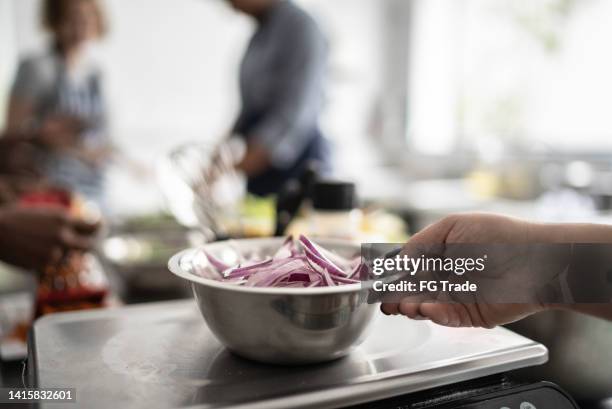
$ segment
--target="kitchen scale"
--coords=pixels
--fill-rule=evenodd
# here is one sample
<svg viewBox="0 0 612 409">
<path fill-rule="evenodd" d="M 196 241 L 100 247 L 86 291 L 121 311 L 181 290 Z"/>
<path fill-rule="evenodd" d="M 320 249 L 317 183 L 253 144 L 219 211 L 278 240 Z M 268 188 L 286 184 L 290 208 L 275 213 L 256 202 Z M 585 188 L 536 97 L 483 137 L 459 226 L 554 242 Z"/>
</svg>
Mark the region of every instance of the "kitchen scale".
<svg viewBox="0 0 612 409">
<path fill-rule="evenodd" d="M 567 395 L 555 385 L 544 383 L 521 385 L 513 383 L 504 373 L 519 368 L 542 364 L 548 359 L 545 346 L 500 327 L 492 330 L 444 328 L 426 321 L 416 321 L 397 316 L 378 316 L 368 339 L 349 356 L 329 363 L 297 367 L 263 365 L 234 356 L 217 341 L 206 326 L 194 302 L 189 300 L 85 312 L 55 314 L 38 320 L 33 327 L 29 342 L 28 375 L 32 387 L 44 388 L 61 387 L 76 388 L 76 404 L 70 404 L 69 408 L 214 408 L 218 407 L 247 408 L 331 408 L 356 406 L 360 408 L 567 409 L 577 407 Z M 58 404 L 42 404 L 42 408 L 53 407 Z"/>
</svg>

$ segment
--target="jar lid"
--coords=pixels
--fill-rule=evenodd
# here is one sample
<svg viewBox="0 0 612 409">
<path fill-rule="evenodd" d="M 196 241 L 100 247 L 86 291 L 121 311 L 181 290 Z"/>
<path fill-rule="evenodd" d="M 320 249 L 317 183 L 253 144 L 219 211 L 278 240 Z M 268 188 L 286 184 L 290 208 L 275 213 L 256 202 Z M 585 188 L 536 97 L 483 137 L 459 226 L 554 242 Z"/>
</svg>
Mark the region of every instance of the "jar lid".
<svg viewBox="0 0 612 409">
<path fill-rule="evenodd" d="M 350 182 L 335 180 L 317 180 L 312 187 L 312 205 L 314 209 L 321 210 L 342 211 L 355 209 L 357 205 L 356 187 L 354 183 Z"/>
</svg>

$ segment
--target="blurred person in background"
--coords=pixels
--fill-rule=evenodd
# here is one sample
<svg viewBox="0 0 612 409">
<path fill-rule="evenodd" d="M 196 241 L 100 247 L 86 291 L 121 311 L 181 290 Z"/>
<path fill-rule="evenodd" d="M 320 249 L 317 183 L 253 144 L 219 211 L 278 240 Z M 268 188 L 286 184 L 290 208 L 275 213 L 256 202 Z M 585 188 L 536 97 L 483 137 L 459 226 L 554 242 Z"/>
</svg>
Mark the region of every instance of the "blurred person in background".
<svg viewBox="0 0 612 409">
<path fill-rule="evenodd" d="M 262 196 L 277 192 L 287 180 L 298 177 L 315 161 L 323 169 L 328 167 L 330 158 L 329 146 L 318 125 L 318 119 L 322 108 L 324 95 L 324 79 L 327 63 L 327 45 L 326 40 L 316 22 L 303 10 L 289 0 L 228 0 L 234 8 L 254 18 L 258 26 L 249 44 L 241 65 L 240 76 L 241 111 L 232 132 L 243 138 L 247 146 L 246 153 L 236 167 L 248 176 L 248 191 Z"/>
<path fill-rule="evenodd" d="M 107 29 L 100 4 L 95 0 L 44 0 L 42 6 L 42 24 L 52 37 L 49 49 L 42 54 L 26 57 L 20 62 L 10 97 L 7 122 L 9 135 L 25 135 L 28 139 L 34 135 L 36 146 L 41 147 L 39 172 L 52 184 L 79 194 L 103 207 L 104 169 L 112 151 L 107 133 L 106 109 L 102 93 L 100 68 L 91 56 L 90 47 L 93 41 L 102 37 Z"/>
<path fill-rule="evenodd" d="M 0 137 L 0 260 L 33 271 L 42 272 L 45 267 L 60 260 L 64 254 L 72 250 L 89 250 L 93 244 L 95 234 L 98 229 L 98 223 L 92 223 L 70 214 L 67 210 L 55 207 L 39 208 L 24 206 L 20 203 L 20 195 L 39 191 L 44 191 L 50 187 L 40 176 L 35 166 L 37 153 L 35 147 L 39 138 L 32 135 L 15 135 L 5 134 Z"/>
</svg>

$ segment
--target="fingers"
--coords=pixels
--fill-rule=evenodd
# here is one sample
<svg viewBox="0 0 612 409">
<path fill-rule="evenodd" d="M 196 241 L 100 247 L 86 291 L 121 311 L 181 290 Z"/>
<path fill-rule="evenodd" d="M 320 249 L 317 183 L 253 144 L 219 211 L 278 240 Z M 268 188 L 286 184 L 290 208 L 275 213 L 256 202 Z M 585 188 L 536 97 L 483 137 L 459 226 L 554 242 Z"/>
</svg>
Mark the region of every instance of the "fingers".
<svg viewBox="0 0 612 409">
<path fill-rule="evenodd" d="M 47 209 L 9 207 L 0 212 L 0 258 L 13 264 L 40 272 L 44 271 L 48 267 L 61 262 L 67 252 L 74 250 L 88 251 L 94 244 L 94 234 L 99 225 L 85 222 L 68 215 L 65 210 L 57 209 Z"/>
<path fill-rule="evenodd" d="M 444 304 L 432 303 L 430 304 L 421 304 L 419 310 L 423 316 L 435 323 L 440 325 L 452 327 L 471 327 L 471 321 L 461 314 L 459 313 L 458 304 Z"/>
<path fill-rule="evenodd" d="M 90 223 L 81 219 L 68 216 L 65 219 L 65 224 L 61 230 L 60 235 L 61 244 L 67 248 L 81 250 L 90 250 L 95 241 L 94 234 L 99 228 L 99 223 Z"/>
<path fill-rule="evenodd" d="M 460 326 L 457 324 L 453 325 L 458 319 L 455 315 L 452 320 L 450 317 L 451 313 L 444 308 L 439 308 L 444 304 L 418 303 L 407 301 L 403 301 L 399 303 L 385 303 L 381 304 L 381 311 L 387 315 L 396 315 L 400 314 L 414 320 L 421 320 L 428 319 L 440 325 L 455 326 Z"/>
<path fill-rule="evenodd" d="M 429 320 L 439 325 L 451 327 L 483 327 L 488 328 L 492 327 L 479 318 L 477 310 L 473 306 L 457 303 L 440 303 L 414 302 L 410 299 L 405 299 L 398 303 L 383 303 L 380 310 L 387 315 L 396 315 L 400 314 L 415 320 Z"/>
<path fill-rule="evenodd" d="M 397 303 L 382 303 L 381 306 L 381 311 L 386 315 L 397 315 L 399 312 L 399 304 Z"/>
<path fill-rule="evenodd" d="M 421 311 L 421 307 L 427 305 L 436 305 L 416 302 L 405 300 L 399 303 L 385 303 L 381 304 L 381 311 L 386 315 L 396 315 L 400 314 L 405 316 L 411 319 L 418 320 L 431 319 L 431 316 L 427 316 Z M 430 312 L 429 310 L 425 312 L 426 314 Z M 444 321 L 443 319 L 438 321 Z"/>
<path fill-rule="evenodd" d="M 429 226 L 415 234 L 409 239 L 409 244 L 442 244 L 446 243 L 447 238 L 457 222 L 457 216 L 449 216 Z"/>
<path fill-rule="evenodd" d="M 94 245 L 94 234 L 100 226 L 96 223 L 93 224 L 72 216 L 63 210 L 58 210 L 44 209 L 39 211 L 40 213 L 42 225 L 48 226 L 40 229 L 47 231 L 51 244 L 50 248 L 54 246 L 59 246 L 63 251 L 72 249 L 79 250 L 88 250 Z"/>
<path fill-rule="evenodd" d="M 456 303 L 426 302 L 420 301 L 413 298 L 406 298 L 395 304 L 383 304 L 380 309 L 387 314 L 401 314 L 411 319 L 427 319 L 437 324 L 452 327 L 470 327 L 474 326 L 475 320 L 473 320 L 469 310 L 462 304 Z M 404 248 L 404 252 L 416 251 L 444 251 L 444 247 L 423 248 L 421 246 L 442 245 L 446 244 L 449 236 L 455 227 L 458 220 L 457 216 L 449 216 L 431 225 L 412 236 L 406 247 Z"/>
<path fill-rule="evenodd" d="M 81 235 L 86 235 L 90 236 L 97 232 L 100 227 L 100 223 L 92 223 L 81 219 L 73 218 L 70 221 L 71 226 L 74 230 L 74 231 Z"/>
<path fill-rule="evenodd" d="M 398 308 L 400 313 L 412 319 L 417 320 L 423 320 L 428 318 L 424 317 L 420 311 L 420 305 L 423 305 L 419 303 L 410 302 L 406 301 L 399 304 Z"/>
<path fill-rule="evenodd" d="M 401 255 L 416 258 L 424 256 L 431 259 L 436 258 L 444 258 L 446 251 L 446 243 L 449 236 L 455 227 L 458 220 L 457 216 L 449 216 L 429 226 L 412 236 L 402 249 Z M 447 275 L 438 276 L 434 270 L 427 270 L 417 272 L 420 281 L 436 280 Z"/>
<path fill-rule="evenodd" d="M 75 145 L 78 139 L 78 135 L 83 131 L 84 122 L 71 116 L 56 116 L 48 119 L 44 122 L 40 130 L 40 136 L 39 141 L 44 145 L 57 148 L 63 148 Z"/>
<path fill-rule="evenodd" d="M 92 237 L 89 235 L 81 234 L 72 228 L 66 225 L 60 232 L 60 241 L 61 245 L 69 249 L 83 250 L 87 250 L 91 248 L 93 244 Z"/>
<path fill-rule="evenodd" d="M 16 237 L 13 243 L 14 247 L 10 253 L 5 255 L 4 260 L 10 263 L 24 268 L 33 272 L 41 273 L 49 266 L 56 265 L 63 259 L 65 252 L 65 247 L 55 242 L 40 241 L 37 237 Z"/>
<path fill-rule="evenodd" d="M 42 252 L 37 259 L 37 270 L 41 271 L 48 266 L 56 265 L 62 261 L 67 253 L 73 250 L 87 251 L 93 247 L 95 240 L 93 235 L 99 226 L 87 223 L 72 217 L 62 212 L 55 213 L 48 216 L 54 218 L 57 228 L 56 238 L 49 243 L 46 248 L 40 243 L 34 248 Z"/>
</svg>

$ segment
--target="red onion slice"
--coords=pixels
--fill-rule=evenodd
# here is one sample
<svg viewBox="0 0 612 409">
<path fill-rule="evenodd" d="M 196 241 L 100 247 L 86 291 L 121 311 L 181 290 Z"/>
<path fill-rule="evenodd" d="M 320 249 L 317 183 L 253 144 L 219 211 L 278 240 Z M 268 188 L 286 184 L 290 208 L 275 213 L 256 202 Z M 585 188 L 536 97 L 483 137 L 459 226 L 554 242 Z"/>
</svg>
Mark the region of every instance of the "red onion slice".
<svg viewBox="0 0 612 409">
<path fill-rule="evenodd" d="M 299 237 L 299 247 L 292 237 L 288 237 L 277 251 L 272 256 L 262 260 L 252 255 L 246 256 L 237 254 L 242 263 L 236 266 L 229 266 L 214 256 L 205 251 L 201 252 L 204 256 L 202 262 L 194 259 L 194 273 L 201 276 L 237 285 L 261 287 L 306 288 L 325 286 L 335 286 L 359 283 L 359 276 L 363 266 L 360 262 L 360 258 L 345 258 L 318 245 L 303 235 Z"/>
</svg>

